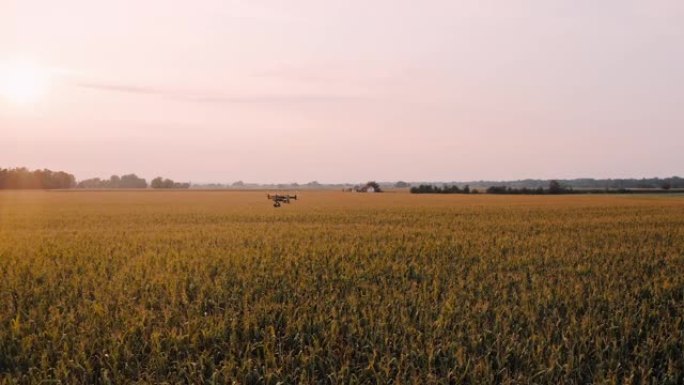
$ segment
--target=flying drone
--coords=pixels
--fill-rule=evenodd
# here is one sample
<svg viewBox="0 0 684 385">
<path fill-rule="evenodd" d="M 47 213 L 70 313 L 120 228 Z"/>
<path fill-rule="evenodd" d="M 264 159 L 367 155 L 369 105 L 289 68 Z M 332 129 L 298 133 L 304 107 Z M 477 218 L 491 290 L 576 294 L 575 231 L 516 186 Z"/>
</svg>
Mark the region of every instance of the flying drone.
<svg viewBox="0 0 684 385">
<path fill-rule="evenodd" d="M 283 195 L 279 194 L 270 194 L 270 193 L 266 195 L 268 199 L 274 201 L 273 206 L 276 208 L 281 207 L 282 202 L 283 203 L 287 203 L 288 204 L 293 200 L 297 200 L 297 195 L 291 195 L 287 194 Z"/>
</svg>

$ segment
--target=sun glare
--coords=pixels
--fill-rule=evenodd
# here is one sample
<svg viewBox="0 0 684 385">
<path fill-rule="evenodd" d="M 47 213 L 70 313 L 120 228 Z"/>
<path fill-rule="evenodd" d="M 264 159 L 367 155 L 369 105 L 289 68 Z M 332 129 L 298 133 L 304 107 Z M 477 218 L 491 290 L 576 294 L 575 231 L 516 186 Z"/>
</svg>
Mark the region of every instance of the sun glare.
<svg viewBox="0 0 684 385">
<path fill-rule="evenodd" d="M 30 62 L 17 61 L 8 63 L 0 64 L 0 97 L 15 104 L 22 104 L 35 103 L 44 95 L 47 89 L 48 79 L 48 72 Z"/>
</svg>

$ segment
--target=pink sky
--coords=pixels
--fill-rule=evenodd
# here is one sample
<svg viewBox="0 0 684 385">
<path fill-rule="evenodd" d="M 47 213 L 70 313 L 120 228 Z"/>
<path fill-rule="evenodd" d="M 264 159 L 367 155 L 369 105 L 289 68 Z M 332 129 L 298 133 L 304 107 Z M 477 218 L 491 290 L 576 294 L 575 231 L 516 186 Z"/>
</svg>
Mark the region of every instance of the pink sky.
<svg viewBox="0 0 684 385">
<path fill-rule="evenodd" d="M 684 4 L 681 0 L 433 1 L 381 0 L 184 1 L 0 0 L 0 63 L 23 57 L 51 73 L 46 94 L 34 103 L 18 105 L 0 97 L 0 167 L 22 166 L 67 170 L 82 178 L 134 172 L 149 179 L 158 175 L 196 182 L 231 182 L 237 180 L 257 182 L 354 182 L 368 180 L 450 180 L 591 177 L 634 177 L 684 175 Z"/>
</svg>

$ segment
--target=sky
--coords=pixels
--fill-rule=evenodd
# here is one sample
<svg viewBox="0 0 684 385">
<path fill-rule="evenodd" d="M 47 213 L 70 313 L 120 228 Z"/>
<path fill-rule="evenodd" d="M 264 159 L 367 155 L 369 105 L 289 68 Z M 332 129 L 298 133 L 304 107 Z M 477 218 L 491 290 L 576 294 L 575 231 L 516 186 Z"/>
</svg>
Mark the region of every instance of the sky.
<svg viewBox="0 0 684 385">
<path fill-rule="evenodd" d="M 250 182 L 359 182 L 368 180 L 451 181 L 591 177 L 664 177 L 684 174 L 684 2 L 680 0 L 364 0 L 202 0 L 194 1 L 160 0 L 0 0 L 0 80 L 0 153 L 0 167 L 47 168 L 72 172 L 80 179 L 130 173 L 149 178 L 160 175 L 182 181 L 228 183 L 239 180 Z"/>
</svg>

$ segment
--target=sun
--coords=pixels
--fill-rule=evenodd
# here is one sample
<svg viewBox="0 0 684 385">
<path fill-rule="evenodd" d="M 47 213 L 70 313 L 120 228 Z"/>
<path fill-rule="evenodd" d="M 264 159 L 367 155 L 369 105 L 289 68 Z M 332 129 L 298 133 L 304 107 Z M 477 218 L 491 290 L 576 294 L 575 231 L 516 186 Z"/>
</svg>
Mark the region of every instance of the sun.
<svg viewBox="0 0 684 385">
<path fill-rule="evenodd" d="M 15 61 L 6 63 L 0 63 L 0 97 L 10 102 L 18 104 L 28 104 L 37 102 L 47 92 L 48 78 L 48 72 L 33 63 L 25 61 Z"/>
</svg>

